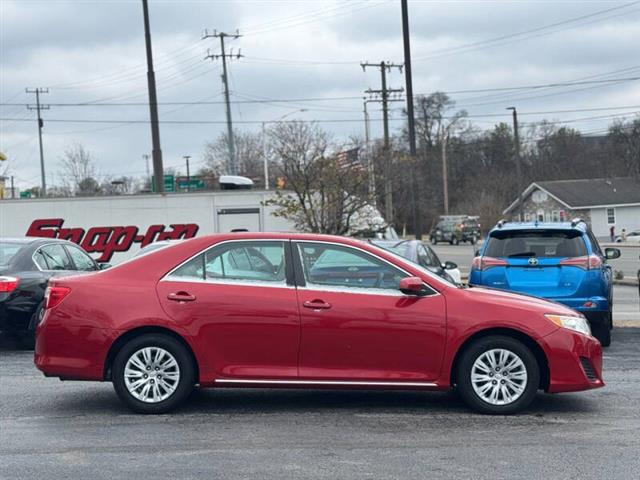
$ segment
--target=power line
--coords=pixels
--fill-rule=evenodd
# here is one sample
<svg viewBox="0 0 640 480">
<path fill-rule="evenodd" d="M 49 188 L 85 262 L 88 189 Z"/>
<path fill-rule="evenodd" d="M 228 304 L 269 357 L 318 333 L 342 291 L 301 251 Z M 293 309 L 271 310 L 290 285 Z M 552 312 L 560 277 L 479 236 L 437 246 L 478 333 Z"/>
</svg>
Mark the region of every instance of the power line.
<svg viewBox="0 0 640 480">
<path fill-rule="evenodd" d="M 640 2 L 635 1 L 626 4 L 597 11 L 589 14 L 571 18 L 558 22 L 514 33 L 491 38 L 484 40 L 465 44 L 449 48 L 437 50 L 428 55 L 415 57 L 413 61 L 418 61 L 425 60 L 477 50 L 510 43 L 504 40 L 515 39 L 519 41 L 539 36 L 557 33 L 567 29 L 560 29 L 542 34 L 527 36 L 532 33 L 540 32 L 560 26 L 575 23 L 615 11 L 628 8 Z M 620 15 L 626 15 L 631 12 L 623 12 L 625 13 L 602 19 L 595 20 L 600 21 Z M 580 25 L 576 25 L 568 28 L 573 28 Z M 516 38 L 526 36 L 523 38 Z"/>
<path fill-rule="evenodd" d="M 508 87 L 498 87 L 483 89 L 472 89 L 443 91 L 443 93 L 450 94 L 473 93 L 499 91 L 510 91 L 533 90 L 545 88 L 552 88 L 587 85 L 615 84 L 636 81 L 640 80 L 640 76 L 594 80 L 559 82 Z M 232 101 L 229 103 L 254 103 L 259 104 L 303 102 L 341 101 L 354 100 L 361 100 L 361 96 L 335 96 L 335 97 L 281 98 L 258 98 Z M 111 102 L 104 99 L 85 102 L 66 102 L 50 103 L 49 105 L 57 107 L 111 106 L 148 106 L 148 102 Z M 210 105 L 227 103 L 223 101 L 188 101 L 180 102 L 171 101 L 167 102 L 158 102 L 158 105 Z M 21 103 L 3 102 L 0 106 L 25 106 Z M 427 93 L 415 94 L 414 98 L 428 95 Z M 238 96 L 249 96 L 250 95 L 237 93 Z M 201 74 L 207 74 L 208 70 Z M 157 90 L 163 90 L 163 86 Z"/>
</svg>

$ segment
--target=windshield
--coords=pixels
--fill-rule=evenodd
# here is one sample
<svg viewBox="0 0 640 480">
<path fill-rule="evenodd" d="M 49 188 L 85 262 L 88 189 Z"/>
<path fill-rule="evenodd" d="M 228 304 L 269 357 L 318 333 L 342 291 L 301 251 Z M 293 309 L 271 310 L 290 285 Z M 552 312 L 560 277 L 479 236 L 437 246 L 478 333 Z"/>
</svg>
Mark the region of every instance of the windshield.
<svg viewBox="0 0 640 480">
<path fill-rule="evenodd" d="M 25 244 L 18 243 L 2 242 L 0 245 L 0 265 L 5 266 L 9 264 L 11 260 L 24 245 Z"/>
<path fill-rule="evenodd" d="M 579 231 L 569 230 L 553 230 L 515 231 L 499 231 L 491 233 L 484 255 L 497 258 L 536 257 L 540 258 L 567 257 L 578 257 L 587 255 L 586 246 Z"/>
</svg>

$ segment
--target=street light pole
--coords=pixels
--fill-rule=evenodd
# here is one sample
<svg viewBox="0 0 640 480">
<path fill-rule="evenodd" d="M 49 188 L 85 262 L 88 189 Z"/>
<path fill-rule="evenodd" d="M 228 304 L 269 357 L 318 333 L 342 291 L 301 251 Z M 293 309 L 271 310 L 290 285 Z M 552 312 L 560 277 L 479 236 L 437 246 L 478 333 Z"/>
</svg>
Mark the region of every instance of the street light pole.
<svg viewBox="0 0 640 480">
<path fill-rule="evenodd" d="M 522 186 L 521 158 L 520 157 L 520 148 L 517 113 L 516 107 L 509 107 L 506 109 L 512 111 L 514 135 L 514 150 L 517 180 L 516 184 L 518 191 L 518 198 L 517 207 L 518 217 L 521 222 L 524 219 L 523 210 L 523 202 L 522 195 L 523 191 Z"/>
<path fill-rule="evenodd" d="M 192 157 L 189 155 L 184 155 L 183 158 L 185 159 L 186 163 L 187 186 L 187 192 L 191 191 L 190 190 L 190 178 L 189 159 Z"/>
</svg>

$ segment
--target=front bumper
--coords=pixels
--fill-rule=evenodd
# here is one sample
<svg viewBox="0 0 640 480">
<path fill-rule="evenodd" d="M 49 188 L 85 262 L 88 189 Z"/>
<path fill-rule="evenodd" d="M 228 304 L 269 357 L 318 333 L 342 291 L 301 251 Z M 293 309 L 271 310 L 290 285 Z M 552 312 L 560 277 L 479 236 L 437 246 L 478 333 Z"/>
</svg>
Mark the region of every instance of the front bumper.
<svg viewBox="0 0 640 480">
<path fill-rule="evenodd" d="M 602 372 L 602 348 L 597 339 L 562 328 L 559 329 L 541 339 L 549 364 L 549 379 L 548 392 L 553 393 L 578 391 L 604 387 Z"/>
</svg>

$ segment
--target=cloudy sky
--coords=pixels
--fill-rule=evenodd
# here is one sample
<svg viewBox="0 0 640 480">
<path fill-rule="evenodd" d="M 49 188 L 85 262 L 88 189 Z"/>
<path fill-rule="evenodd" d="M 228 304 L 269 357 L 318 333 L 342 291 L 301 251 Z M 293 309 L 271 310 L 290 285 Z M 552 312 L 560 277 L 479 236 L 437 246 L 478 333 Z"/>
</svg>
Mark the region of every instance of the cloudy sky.
<svg viewBox="0 0 640 480">
<path fill-rule="evenodd" d="M 362 95 L 367 88 L 379 88 L 379 71 L 372 69 L 363 72 L 359 62 L 403 61 L 400 0 L 299 1 L 287 0 L 149 0 L 153 46 L 161 123 L 161 145 L 166 166 L 183 168 L 182 155 L 192 155 L 195 169 L 201 161 L 204 143 L 223 133 L 225 116 L 219 61 L 203 60 L 208 50 L 219 53 L 218 39 L 201 39 L 204 29 L 242 33 L 242 38 L 228 42 L 228 48 L 244 56 L 229 65 L 234 127 L 250 131 L 281 118 L 318 121 L 338 139 L 364 134 Z M 502 121 L 510 121 L 508 106 L 516 105 L 524 124 L 546 119 L 563 122 L 588 134 L 600 134 L 614 118 L 630 118 L 640 110 L 640 1 L 431 1 L 409 0 L 415 94 L 447 91 L 481 129 Z M 0 0 L 0 150 L 9 155 L 8 172 L 21 188 L 40 184 L 36 114 L 24 106 L 36 100 L 24 88 L 48 88 L 41 101 L 51 106 L 44 113 L 44 146 L 48 184 L 61 184 L 60 157 L 67 146 L 77 141 L 94 154 L 101 175 L 145 175 L 143 155 L 151 149 L 141 0 Z M 381 135 L 380 107 L 370 104 L 373 136 Z M 396 70 L 387 75 L 390 87 L 403 87 L 405 77 Z M 393 103 L 392 128 L 401 128 L 401 102 Z"/>
</svg>

